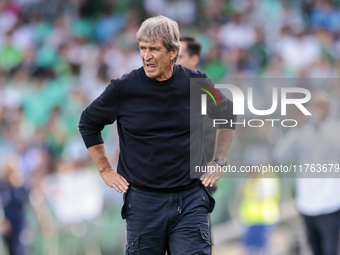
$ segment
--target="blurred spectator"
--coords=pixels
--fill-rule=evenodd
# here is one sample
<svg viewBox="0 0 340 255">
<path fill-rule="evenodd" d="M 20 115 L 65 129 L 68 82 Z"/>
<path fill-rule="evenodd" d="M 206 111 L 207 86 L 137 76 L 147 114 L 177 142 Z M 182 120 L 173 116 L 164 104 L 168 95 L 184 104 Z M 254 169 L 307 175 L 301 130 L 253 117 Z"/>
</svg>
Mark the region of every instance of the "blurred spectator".
<svg viewBox="0 0 340 255">
<path fill-rule="evenodd" d="M 289 130 L 286 135 L 282 137 L 276 146 L 274 153 L 275 158 L 280 162 L 292 162 L 295 158 L 300 165 L 309 164 L 321 164 L 322 166 L 330 164 L 338 164 L 340 156 L 340 142 L 339 138 L 336 134 L 340 127 L 340 123 L 331 118 L 330 98 L 327 92 L 319 90 L 312 93 L 312 97 L 309 108 L 312 115 L 308 122 L 297 128 Z M 323 172 L 323 178 L 312 178 L 315 173 L 310 173 L 310 176 L 298 176 L 296 202 L 297 208 L 304 218 L 307 230 L 309 243 L 314 254 L 338 254 L 339 250 L 340 212 L 340 198 L 338 195 L 340 191 L 340 179 L 329 176 L 330 172 Z"/>
<path fill-rule="evenodd" d="M 256 32 L 253 26 L 246 22 L 244 14 L 240 13 L 236 13 L 233 17 L 232 21 L 229 22 L 221 27 L 219 38 L 220 42 L 224 47 L 229 48 L 248 48 L 253 45 L 256 41 Z"/>
<path fill-rule="evenodd" d="M 246 251 L 245 254 L 250 255 L 263 255 L 270 254 L 268 251 L 268 240 L 273 230 L 274 226 L 279 220 L 279 211 L 280 189 L 279 181 L 275 175 L 271 176 L 263 176 L 261 172 L 259 175 L 252 176 L 253 178 L 246 179 L 242 191 L 242 197 L 240 207 L 240 215 L 241 221 L 246 225 L 246 230 L 243 239 Z"/>
<path fill-rule="evenodd" d="M 144 0 L 144 6 L 147 12 L 154 15 L 162 13 L 164 15 L 176 21 L 180 24 L 186 25 L 191 24 L 195 20 L 196 12 L 196 2 L 192 0 L 181 0 L 183 1 L 176 0 L 172 1 L 158 0 Z"/>
<path fill-rule="evenodd" d="M 22 20 L 19 20 L 13 30 L 14 30 L 13 34 L 11 38 L 11 45 L 20 50 L 25 50 L 34 47 L 35 43 L 35 40 L 33 32 L 30 25 L 29 24 L 25 24 Z"/>
<path fill-rule="evenodd" d="M 340 13 L 339 9 L 332 0 L 318 0 L 311 12 L 311 25 L 316 28 L 323 28 L 331 32 L 338 32 L 340 28 Z"/>
<path fill-rule="evenodd" d="M 95 172 L 82 166 L 83 161 L 73 161 L 65 163 L 60 162 L 57 167 L 57 172 L 46 176 L 43 182 L 43 189 L 47 200 L 51 205 L 54 215 L 56 215 L 58 221 L 63 224 L 73 224 L 73 223 L 90 221 L 99 216 L 101 212 L 103 204 L 103 196 L 100 177 L 99 179 Z M 75 191 L 82 191 L 80 193 Z"/>
<path fill-rule="evenodd" d="M 321 47 L 317 41 L 312 35 L 303 33 L 299 33 L 295 35 L 290 29 L 286 28 L 283 33 L 281 39 L 277 45 L 277 53 L 283 60 L 286 67 L 292 70 L 297 72 L 304 69 L 308 68 L 318 60 L 321 56 Z"/>
<path fill-rule="evenodd" d="M 109 40 L 119 31 L 125 26 L 125 21 L 124 17 L 120 15 L 116 15 L 116 16 L 112 15 L 112 10 L 108 7 L 105 11 L 104 9 L 103 15 L 97 22 L 95 29 L 96 36 L 99 43 L 103 43 L 108 41 Z"/>
<path fill-rule="evenodd" d="M 4 210 L 4 218 L 1 224 L 1 234 L 4 238 L 8 249 L 9 255 L 22 255 L 26 253 L 23 241 L 23 232 L 26 226 L 25 215 L 25 205 L 28 200 L 28 191 L 24 184 L 24 178 L 22 173 L 20 172 L 18 159 L 13 157 L 6 162 L 4 169 L 4 174 L 1 179 L 0 186 L 0 199 L 1 203 L 0 207 Z"/>
<path fill-rule="evenodd" d="M 263 31 L 260 29 L 256 29 L 256 40 L 255 44 L 250 47 L 249 50 L 249 56 L 250 60 L 249 60 L 252 66 L 254 71 L 259 70 L 256 72 L 261 73 L 267 65 L 268 59 L 268 54 L 266 46 L 265 37 Z"/>
<path fill-rule="evenodd" d="M 11 30 L 15 25 L 18 19 L 19 10 L 13 6 L 16 6 L 9 0 L 2 0 L 4 1 L 0 1 L 0 31 L 1 37 Z M 0 42 L 2 41 L 1 39 Z M 1 42 L 0 44 L 1 46 Z"/>
<path fill-rule="evenodd" d="M 36 127 L 40 127 L 46 123 L 53 107 L 56 102 L 52 99 L 55 98 L 55 94 L 53 94 L 53 86 L 49 80 L 54 76 L 51 70 L 43 68 L 38 68 L 34 73 L 35 80 L 33 84 L 25 94 L 23 98 L 23 107 L 25 114 L 30 122 L 32 124 Z"/>
<path fill-rule="evenodd" d="M 68 32 L 67 30 L 69 21 L 66 16 L 59 16 L 54 22 L 54 28 L 47 38 L 46 39 L 46 46 L 47 46 L 55 50 L 56 50 L 64 44 L 68 39 Z"/>
<path fill-rule="evenodd" d="M 12 44 L 13 30 L 7 32 L 4 38 L 4 43 L 0 50 L 0 68 L 3 70 L 8 71 L 12 68 L 14 68 L 18 66 L 23 59 L 23 51 L 17 48 Z"/>
</svg>

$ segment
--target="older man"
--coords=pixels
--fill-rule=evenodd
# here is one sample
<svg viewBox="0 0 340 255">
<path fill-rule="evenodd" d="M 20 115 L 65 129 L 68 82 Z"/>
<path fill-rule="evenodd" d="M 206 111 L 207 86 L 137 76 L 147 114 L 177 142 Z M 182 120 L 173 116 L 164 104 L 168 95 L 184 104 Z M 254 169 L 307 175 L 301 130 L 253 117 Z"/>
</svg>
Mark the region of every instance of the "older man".
<svg viewBox="0 0 340 255">
<path fill-rule="evenodd" d="M 207 214 L 212 211 L 215 203 L 204 187 L 211 186 L 221 177 L 221 173 L 216 174 L 206 173 L 199 180 L 190 178 L 190 134 L 190 78 L 207 78 L 205 73 L 188 69 L 174 64 L 180 55 L 181 48 L 177 23 L 163 16 L 157 16 L 144 21 L 136 35 L 139 45 L 143 67 L 112 81 L 101 95 L 82 113 L 79 128 L 85 143 L 105 183 L 119 192 L 125 192 L 122 216 L 127 222 L 127 239 L 126 254 L 164 255 L 167 249 L 169 254 L 212 254 L 208 228 L 209 224 Z M 112 168 L 105 150 L 101 132 L 105 125 L 111 124 L 116 120 L 120 139 L 120 152 L 117 172 Z M 217 133 L 215 156 L 216 160 L 208 165 L 224 164 L 234 133 L 233 126 L 221 126 Z M 215 112 L 215 118 L 236 119 L 232 114 L 232 103 L 219 92 L 223 105 L 220 110 L 216 111 L 213 102 L 208 102 L 208 113 Z M 204 155 L 202 149 L 196 153 Z"/>
</svg>

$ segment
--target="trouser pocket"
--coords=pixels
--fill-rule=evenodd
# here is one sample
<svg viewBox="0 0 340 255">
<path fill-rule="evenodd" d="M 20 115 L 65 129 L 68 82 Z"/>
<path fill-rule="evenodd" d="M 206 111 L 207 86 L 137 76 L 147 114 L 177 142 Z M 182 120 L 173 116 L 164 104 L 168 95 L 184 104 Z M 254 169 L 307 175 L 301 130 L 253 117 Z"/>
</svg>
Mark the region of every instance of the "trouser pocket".
<svg viewBox="0 0 340 255">
<path fill-rule="evenodd" d="M 208 226 L 203 225 L 205 226 L 200 226 L 200 234 L 202 241 L 201 240 L 200 253 L 198 254 L 203 255 L 211 255 L 211 247 L 210 234 Z"/>
<path fill-rule="evenodd" d="M 129 191 L 129 188 L 126 193 L 123 194 L 123 205 L 121 211 L 121 213 L 122 219 L 126 219 L 126 208 L 127 200 L 126 202 L 127 198 L 127 195 Z"/>
<path fill-rule="evenodd" d="M 207 188 L 205 186 L 204 189 L 205 189 L 207 194 L 209 198 L 209 204 L 208 213 L 210 213 L 214 210 L 215 204 L 215 200 L 210 194 Z"/>
<path fill-rule="evenodd" d="M 139 255 L 139 236 L 135 237 L 129 237 L 128 235 L 127 240 L 126 251 L 126 255 Z"/>
</svg>

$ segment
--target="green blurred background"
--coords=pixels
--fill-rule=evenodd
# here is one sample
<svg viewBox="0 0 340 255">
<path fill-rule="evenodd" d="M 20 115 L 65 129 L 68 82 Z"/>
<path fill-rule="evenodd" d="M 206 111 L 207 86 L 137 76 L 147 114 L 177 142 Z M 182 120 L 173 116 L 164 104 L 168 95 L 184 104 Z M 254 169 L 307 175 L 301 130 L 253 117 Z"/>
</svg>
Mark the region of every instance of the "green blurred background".
<svg viewBox="0 0 340 255">
<path fill-rule="evenodd" d="M 206 71 L 211 78 L 219 79 L 228 77 L 249 78 L 338 78 L 340 74 L 340 12 L 337 1 L 289 0 L 132 0 L 0 0 L 0 120 L 1 208 L 5 209 L 14 198 L 17 204 L 13 208 L 17 213 L 13 222 L 18 221 L 20 232 L 19 238 L 27 253 L 36 255 L 123 254 L 125 243 L 125 224 L 120 215 L 122 196 L 105 185 L 94 166 L 79 134 L 77 127 L 81 111 L 102 92 L 111 80 L 142 66 L 135 35 L 142 21 L 151 15 L 162 14 L 177 21 L 182 35 L 195 35 L 203 47 L 199 69 Z M 216 207 L 211 216 L 211 220 L 217 242 L 233 240 L 237 243 L 241 235 L 239 209 L 245 183 L 243 179 L 220 179 L 215 195 Z M 238 135 L 233 146 L 239 160 L 255 158 L 258 154 L 270 156 L 273 144 L 269 135 L 259 131 L 246 136 Z M 288 205 L 294 196 L 295 188 L 294 179 L 283 179 L 277 187 L 280 205 Z M 104 129 L 106 145 L 113 164 L 117 165 L 118 141 L 115 125 Z M 2 212 L 1 232 L 3 237 L 0 254 L 6 254 L 5 236 L 15 229 Z M 295 241 L 293 237 L 285 240 L 287 254 L 291 254 Z M 287 236 L 295 232 L 294 227 L 287 227 Z M 296 225 L 291 219 L 287 225 Z M 337 89 L 332 95 L 338 95 Z"/>
</svg>

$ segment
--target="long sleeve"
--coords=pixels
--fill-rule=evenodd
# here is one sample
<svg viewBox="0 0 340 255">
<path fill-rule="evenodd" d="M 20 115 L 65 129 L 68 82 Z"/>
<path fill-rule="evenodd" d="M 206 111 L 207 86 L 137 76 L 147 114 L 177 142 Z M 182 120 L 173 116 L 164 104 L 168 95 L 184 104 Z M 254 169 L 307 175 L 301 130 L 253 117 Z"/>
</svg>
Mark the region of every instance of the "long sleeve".
<svg viewBox="0 0 340 255">
<path fill-rule="evenodd" d="M 104 143 L 103 139 L 100 132 L 104 129 L 105 125 L 111 124 L 117 119 L 119 107 L 118 90 L 118 84 L 117 80 L 112 80 L 103 93 L 96 99 L 82 112 L 79 124 L 79 130 L 81 134 L 87 148 L 91 147 L 95 145 Z"/>
<path fill-rule="evenodd" d="M 237 120 L 237 116 L 233 114 L 233 102 L 228 98 L 218 89 L 216 89 L 214 84 L 210 78 L 208 78 L 205 74 L 206 78 L 206 82 L 202 84 L 207 87 L 208 91 L 209 89 L 215 100 L 215 101 L 209 96 L 207 96 L 207 113 L 210 119 L 223 119 L 229 121 L 225 124 L 218 124 L 216 125 L 216 129 L 224 128 L 233 129 L 235 130 L 236 126 L 237 125 L 231 125 L 231 124 L 236 122 Z"/>
<path fill-rule="evenodd" d="M 210 118 L 215 119 L 224 119 L 228 121 L 228 123 L 224 124 L 217 124 L 216 127 L 218 129 L 224 128 L 231 129 L 235 130 L 236 126 L 237 125 L 231 125 L 237 121 L 237 116 L 233 114 L 233 102 L 226 97 L 223 93 L 216 89 L 216 90 L 220 97 L 222 102 L 222 106 L 220 105 L 219 107 L 213 106 L 209 106 L 209 102 L 208 105 L 208 114 Z"/>
</svg>

